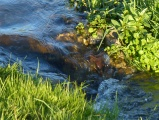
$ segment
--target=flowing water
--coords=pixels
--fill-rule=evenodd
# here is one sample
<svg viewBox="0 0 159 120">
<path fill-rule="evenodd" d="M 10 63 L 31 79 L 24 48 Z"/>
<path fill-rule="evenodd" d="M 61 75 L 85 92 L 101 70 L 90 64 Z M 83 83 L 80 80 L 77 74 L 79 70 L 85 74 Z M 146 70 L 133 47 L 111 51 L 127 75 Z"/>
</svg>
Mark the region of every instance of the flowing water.
<svg viewBox="0 0 159 120">
<path fill-rule="evenodd" d="M 52 61 L 57 61 L 56 64 L 60 64 L 63 55 L 69 55 L 72 51 L 68 50 L 72 48 L 76 45 L 69 42 L 62 42 L 55 40 L 58 34 L 74 30 L 74 28 L 77 23 L 82 17 L 82 15 L 76 13 L 72 10 L 68 8 L 66 4 L 67 2 L 63 0 L 1 0 L 0 3 L 0 45 L 1 45 L 0 49 L 0 53 L 1 57 L 0 56 L 1 66 L 9 62 L 14 62 L 21 59 L 24 69 L 35 72 L 38 67 L 38 63 L 39 61 L 40 68 L 39 73 L 44 76 L 55 80 L 56 79 L 64 80 L 67 76 L 60 71 L 58 67 L 55 67 L 55 64 L 50 64 L 47 59 L 51 57 Z"/>
<path fill-rule="evenodd" d="M 0 65 L 5 66 L 8 62 L 13 63 L 20 60 L 25 71 L 30 71 L 34 74 L 38 68 L 39 70 L 39 74 L 45 77 L 49 77 L 54 82 L 63 81 L 67 79 L 69 75 L 76 80 L 83 81 L 87 80 L 86 82 L 91 86 L 85 89 L 88 96 L 94 96 L 98 93 L 101 98 L 97 97 L 97 104 L 103 104 L 103 101 L 108 100 L 111 106 L 115 100 L 113 99 L 115 95 L 113 91 L 118 90 L 119 92 L 118 99 L 119 97 L 119 105 L 121 109 L 120 119 L 124 118 L 127 119 L 138 119 L 140 116 L 145 119 L 148 118 L 155 120 L 159 119 L 159 114 L 158 110 L 159 102 L 159 86 L 158 77 L 152 77 L 153 75 L 146 76 L 139 74 L 129 80 L 125 80 L 116 82 L 109 79 L 105 82 L 101 83 L 105 78 L 103 76 L 103 67 L 107 67 L 104 71 L 106 71 L 106 78 L 113 77 L 112 72 L 113 70 L 107 66 L 108 62 L 104 60 L 108 58 L 108 57 L 105 53 L 93 55 L 94 51 L 90 48 L 82 45 L 74 41 L 75 37 L 70 38 L 63 40 L 57 39 L 59 34 L 62 33 L 72 32 L 79 21 L 85 22 L 85 14 L 75 12 L 74 10 L 68 7 L 67 1 L 63 0 L 0 0 Z M 104 88 L 106 91 L 105 97 L 100 90 L 104 91 L 102 86 L 106 86 Z M 101 86 L 98 88 L 99 84 Z M 106 98 L 110 97 L 110 99 Z"/>
</svg>

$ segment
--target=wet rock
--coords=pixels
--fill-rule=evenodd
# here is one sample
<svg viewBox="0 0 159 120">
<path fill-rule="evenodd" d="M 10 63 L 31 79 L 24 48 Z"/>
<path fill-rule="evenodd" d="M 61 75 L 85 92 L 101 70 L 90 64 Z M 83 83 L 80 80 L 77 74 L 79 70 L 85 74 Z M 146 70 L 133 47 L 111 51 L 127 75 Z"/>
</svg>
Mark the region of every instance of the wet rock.
<svg viewBox="0 0 159 120">
<path fill-rule="evenodd" d="M 98 45 L 101 41 L 103 38 L 103 34 L 104 36 L 103 31 L 104 30 L 98 30 L 97 32 L 97 36 L 95 37 L 91 36 L 88 38 L 90 46 L 91 45 Z"/>
<path fill-rule="evenodd" d="M 60 73 L 56 73 L 52 71 L 48 72 L 44 72 L 40 71 L 39 74 L 40 75 L 45 79 L 49 79 L 47 78 L 51 79 L 51 83 L 54 84 L 60 83 L 68 80 L 68 76 L 64 74 Z"/>
<path fill-rule="evenodd" d="M 91 36 L 91 35 L 86 37 L 81 35 L 79 35 L 77 36 L 77 40 L 78 42 L 83 44 L 87 46 L 90 45 L 95 45 L 99 44 L 102 39 L 103 35 L 103 32 L 101 31 L 97 31 L 97 37 L 95 37 Z M 88 32 L 87 30 L 86 32 Z"/>
<path fill-rule="evenodd" d="M 135 72 L 134 69 L 128 66 L 124 59 L 124 55 L 120 54 L 122 55 L 117 59 L 109 58 L 109 57 L 106 53 L 102 52 L 97 54 L 88 49 L 86 49 L 80 44 L 78 43 L 83 43 L 89 45 L 89 40 L 86 39 L 81 36 L 77 36 L 76 33 L 65 33 L 63 34 L 59 34 L 56 39 L 60 41 L 67 42 L 71 42 L 76 43 L 76 46 L 71 50 L 74 51 L 74 52 L 84 54 L 84 55 L 88 62 L 89 63 L 85 62 L 84 61 L 84 65 L 82 65 L 90 71 L 98 72 L 101 75 L 106 77 L 107 78 L 114 77 L 112 78 L 117 78 L 121 80 L 126 76 Z M 112 34 L 112 36 L 117 37 L 117 32 L 116 34 L 113 30 L 110 34 Z M 91 52 L 93 53 L 89 53 L 89 51 Z M 81 63 L 80 61 L 79 63 Z"/>
<path fill-rule="evenodd" d="M 93 70 L 95 70 L 101 74 L 103 74 L 103 71 L 105 67 L 109 65 L 109 60 L 110 60 L 109 56 L 105 53 L 100 53 L 96 55 L 90 55 L 89 58 L 90 68 L 91 72 Z"/>
<path fill-rule="evenodd" d="M 66 80 L 67 80 L 68 76 L 64 74 L 57 68 L 52 66 L 46 61 L 42 55 L 35 53 L 31 52 L 30 54 L 29 52 L 24 54 L 24 52 L 18 52 L 12 49 L 13 50 L 10 50 L 5 47 L 0 46 L 0 66 L 4 67 L 5 66 L 9 64 L 12 64 L 16 62 L 20 64 L 22 67 L 24 73 L 28 73 L 35 74 L 36 71 L 38 71 L 38 74 L 42 76 L 45 80 L 45 78 L 49 78 L 54 84 L 58 82 L 62 82 Z"/>
<path fill-rule="evenodd" d="M 104 106 L 108 107 L 108 108 L 112 109 L 116 101 L 119 107 L 119 111 L 120 111 L 118 120 L 128 120 L 145 119 L 150 119 L 155 118 L 152 116 L 156 116 L 155 120 L 159 119 L 159 114 L 157 110 L 153 110 L 158 103 L 155 101 L 156 97 L 154 97 L 154 92 L 152 95 L 152 92 L 147 92 L 139 86 L 137 84 L 133 84 L 130 82 L 120 81 L 116 79 L 111 78 L 106 80 L 105 80 L 100 84 L 98 89 L 98 93 L 94 107 L 95 110 L 100 110 Z M 127 80 L 125 81 L 130 81 L 128 80 Z"/>
<path fill-rule="evenodd" d="M 104 107 L 105 104 L 108 108 L 112 109 L 113 105 L 114 106 L 116 99 L 117 101 L 117 96 L 119 96 L 119 94 L 122 95 L 124 90 L 125 90 L 125 86 L 121 84 L 119 84 L 120 81 L 116 79 L 110 78 L 106 80 L 105 80 L 99 85 L 97 99 L 96 97 L 96 102 L 94 106 L 95 110 L 100 110 L 100 108 Z"/>
<path fill-rule="evenodd" d="M 124 55 L 121 53 L 117 58 L 113 58 L 111 55 L 110 60 L 110 67 L 111 65 L 113 69 L 114 67 L 115 71 L 114 70 L 113 74 L 114 72 L 113 77 L 114 78 L 121 80 L 125 78 L 127 77 L 125 76 L 131 75 L 136 72 L 136 69 L 128 64 L 127 63 L 125 60 Z"/>
<path fill-rule="evenodd" d="M 69 33 L 65 33 L 59 34 L 56 38 L 56 40 L 58 40 L 66 42 L 76 42 L 77 38 L 76 34 L 71 32 Z"/>
<path fill-rule="evenodd" d="M 102 40 L 104 41 L 102 41 L 104 45 L 107 46 L 111 46 L 113 44 L 120 44 L 118 37 L 118 35 L 116 31 L 114 30 L 110 31 L 109 34 L 106 35 L 104 39 L 103 38 L 104 34 L 103 30 L 99 30 L 97 31 L 97 35 L 98 36 L 94 37 L 90 35 L 89 34 L 88 32 L 87 35 L 88 33 L 87 37 L 81 35 L 77 36 L 77 41 L 81 43 L 82 43 L 87 46 L 90 45 L 98 45 L 101 41 Z M 89 31 L 84 31 L 87 32 Z"/>
<path fill-rule="evenodd" d="M 53 51 L 55 50 L 53 46 L 46 44 L 44 44 L 37 39 L 26 36 L 16 35 L 1 35 L 0 38 L 0 45 L 3 46 L 8 47 L 10 49 L 14 51 L 25 52 L 30 52 L 30 51 L 32 52 L 43 53 L 41 54 L 46 53 L 54 53 Z"/>
<path fill-rule="evenodd" d="M 118 37 L 118 35 L 116 31 L 114 30 L 113 30 L 108 34 L 106 35 L 105 39 L 105 43 L 107 46 L 111 46 L 113 44 L 120 44 Z"/>
</svg>

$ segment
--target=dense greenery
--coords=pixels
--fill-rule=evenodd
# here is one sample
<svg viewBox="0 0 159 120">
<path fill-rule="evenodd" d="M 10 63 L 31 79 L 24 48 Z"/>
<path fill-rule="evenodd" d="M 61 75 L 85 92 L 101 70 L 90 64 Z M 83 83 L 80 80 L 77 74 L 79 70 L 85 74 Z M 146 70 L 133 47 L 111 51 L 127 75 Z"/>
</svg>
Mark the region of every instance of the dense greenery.
<svg viewBox="0 0 159 120">
<path fill-rule="evenodd" d="M 93 1 L 87 0 L 77 0 L 79 1 L 70 0 L 75 3 L 77 10 L 83 11 L 87 10 L 88 16 L 88 23 L 85 27 L 81 22 L 77 26 L 77 30 L 78 34 L 85 34 L 83 35 L 84 37 L 93 36 L 95 39 L 98 35 L 98 31 L 99 31 L 104 35 L 101 39 L 101 44 L 105 38 L 105 35 L 109 33 L 111 30 L 115 30 L 118 34 L 118 39 L 120 42 L 120 44 L 113 44 L 110 46 L 105 46 L 105 51 L 111 56 L 116 58 L 120 57 L 120 54 L 124 54 L 125 58 L 126 61 L 130 64 L 136 67 L 138 70 L 143 71 L 152 71 L 159 72 L 159 0 L 91 0 Z M 99 48 L 101 45 L 100 43 Z"/>
<path fill-rule="evenodd" d="M 52 84 L 47 80 L 44 81 L 41 77 L 35 76 L 34 77 L 30 74 L 24 74 L 18 64 L 13 64 L 12 66 L 10 65 L 4 68 L 0 67 L 0 116 L 1 120 L 17 120 L 26 119 L 31 120 L 35 119 L 40 120 L 48 119 L 53 120 L 94 120 L 105 119 L 105 117 L 108 119 L 115 119 L 118 115 L 110 112 L 111 111 L 96 112 L 93 108 L 93 103 L 90 101 L 86 101 L 85 97 L 86 95 L 82 90 L 84 86 L 83 85 L 79 86 L 74 82 L 74 83 L 67 82 L 54 85 L 50 85 Z"/>
</svg>

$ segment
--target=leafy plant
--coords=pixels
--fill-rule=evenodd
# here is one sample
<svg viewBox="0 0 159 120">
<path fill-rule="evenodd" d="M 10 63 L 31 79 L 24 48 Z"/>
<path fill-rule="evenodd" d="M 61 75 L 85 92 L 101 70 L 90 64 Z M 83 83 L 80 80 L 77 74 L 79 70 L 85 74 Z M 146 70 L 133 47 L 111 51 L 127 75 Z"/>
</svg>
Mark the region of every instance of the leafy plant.
<svg viewBox="0 0 159 120">
<path fill-rule="evenodd" d="M 98 35 L 98 31 L 101 30 L 100 32 L 104 35 L 101 39 L 100 45 L 98 46 L 98 50 L 101 45 L 107 33 L 108 34 L 110 30 L 111 29 L 115 29 L 118 33 L 118 38 L 120 42 L 120 44 L 114 44 L 110 46 L 111 47 L 106 46 L 105 50 L 108 54 L 117 59 L 120 57 L 120 54 L 124 54 L 125 58 L 126 61 L 133 66 L 135 66 L 138 70 L 143 71 L 152 71 L 159 72 L 159 59 L 159 47 L 158 43 L 159 35 L 158 30 L 159 32 L 159 0 L 100 0 L 94 7 L 90 7 L 89 9 L 90 4 L 93 4 L 93 0 L 92 2 L 86 1 L 83 2 L 88 9 L 89 7 L 88 18 L 88 24 L 81 29 L 85 31 L 81 34 L 86 34 L 87 38 L 91 36 L 97 37 Z"/>
<path fill-rule="evenodd" d="M 159 62 L 155 62 L 155 61 L 159 61 L 159 44 L 158 40 L 154 37 L 152 32 L 153 27 L 151 23 L 152 12 L 150 11 L 146 8 L 141 11 L 135 6 L 133 2 L 129 3 L 126 3 L 125 1 L 124 6 L 125 4 L 125 9 L 123 12 L 122 17 L 119 21 L 119 23 L 117 20 L 113 20 L 111 21 L 113 25 L 114 25 L 118 32 L 121 45 L 114 45 L 110 48 L 106 48 L 105 50 L 110 54 L 113 54 L 117 56 L 117 52 L 123 52 L 127 61 L 137 68 L 138 70 L 149 71 L 151 70 L 157 72 L 159 71 Z M 114 50 L 115 48 L 116 52 L 114 52 Z"/>
<path fill-rule="evenodd" d="M 98 33 L 99 29 L 101 33 L 102 32 L 106 29 L 106 20 L 100 17 L 102 16 L 98 15 L 97 15 L 93 21 L 92 21 L 85 27 L 83 23 L 79 23 L 76 27 L 77 31 L 77 33 L 82 35 L 83 36 L 87 38 L 88 37 L 92 36 L 93 38 L 97 38 L 98 37 Z"/>
<path fill-rule="evenodd" d="M 84 23 L 79 23 L 76 27 L 77 33 L 85 37 L 86 38 L 93 37 L 94 39 L 98 38 L 102 33 L 103 36 L 105 32 L 109 26 L 111 17 L 116 18 L 120 15 L 122 8 L 123 10 L 123 4 L 119 1 L 121 0 L 113 0 L 115 1 L 109 0 L 98 0 L 100 1 L 95 0 L 91 1 L 87 0 L 88 1 L 80 1 L 77 3 L 82 9 L 81 5 L 85 4 L 89 10 L 87 11 L 88 15 L 88 23 L 85 27 L 83 24 Z M 102 37 L 99 39 L 102 40 Z M 89 7 L 92 6 L 94 7 Z M 84 9 L 83 11 L 85 11 Z"/>
</svg>

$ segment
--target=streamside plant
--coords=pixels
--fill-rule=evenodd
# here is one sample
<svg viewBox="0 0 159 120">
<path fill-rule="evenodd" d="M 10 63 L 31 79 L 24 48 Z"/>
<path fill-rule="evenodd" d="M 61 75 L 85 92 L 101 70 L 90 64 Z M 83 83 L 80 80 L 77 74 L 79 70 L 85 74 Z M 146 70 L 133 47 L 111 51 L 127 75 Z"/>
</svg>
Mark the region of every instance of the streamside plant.
<svg viewBox="0 0 159 120">
<path fill-rule="evenodd" d="M 83 24 L 83 27 L 82 32 L 78 32 L 78 34 L 82 34 L 89 33 L 86 37 L 93 36 L 94 38 L 98 38 L 99 32 L 104 36 L 100 38 L 101 41 L 97 48 L 98 51 L 100 47 L 101 47 L 103 42 L 103 44 L 105 48 L 105 50 L 109 55 L 115 59 L 118 59 L 119 57 L 124 55 L 125 62 L 126 60 L 129 65 L 131 65 L 140 71 L 148 71 L 159 72 L 159 17 L 159 0 L 99 0 L 97 4 L 92 8 L 87 11 L 88 15 L 88 24 L 84 26 Z M 111 30 L 115 30 L 117 32 L 119 44 L 112 44 L 108 46 L 106 45 L 104 41 L 106 36 Z M 93 2 L 88 3 L 88 1 L 80 1 L 84 4 L 88 4 L 84 6 L 89 7 L 91 3 L 93 6 Z M 81 2 L 76 5 L 80 7 Z M 81 31 L 80 30 L 77 25 L 77 31 Z M 84 32 L 85 28 L 88 32 Z M 82 10 L 85 11 L 85 9 Z"/>
<path fill-rule="evenodd" d="M 70 83 L 70 82 L 59 83 L 53 86 L 49 80 L 43 80 L 42 77 L 37 77 L 30 74 L 31 73 L 25 74 L 23 73 L 21 67 L 20 68 L 18 64 L 12 64 L 14 65 L 9 65 L 5 67 L 4 68 L 0 67 L 0 116 L 1 120 L 19 120 L 26 119 L 30 120 L 34 119 L 41 120 L 49 120 L 47 119 L 54 120 L 95 120 L 104 119 L 107 117 L 107 113 L 97 112 L 93 109 L 93 103 L 92 101 L 88 101 L 85 99 L 86 95 L 82 90 L 84 86 L 82 83 L 79 87 L 75 82 Z"/>
<path fill-rule="evenodd" d="M 135 66 L 138 70 L 143 71 L 152 71 L 159 72 L 159 45 L 159 35 L 155 29 L 159 29 L 153 24 L 154 22 L 152 18 L 156 19 L 156 16 L 154 16 L 151 6 L 149 6 L 153 4 L 149 3 L 151 4 L 145 8 L 144 9 L 144 5 L 148 5 L 146 3 L 142 5 L 140 7 L 136 5 L 140 4 L 138 5 L 142 4 L 137 2 L 138 3 L 133 2 L 129 3 L 125 2 L 124 3 L 125 8 L 122 15 L 121 14 L 121 19 L 118 20 L 120 21 L 115 20 L 111 20 L 112 23 L 115 28 L 118 32 L 119 39 L 121 44 L 119 45 L 112 45 L 112 46 L 105 49 L 108 53 L 109 54 L 117 56 L 118 53 L 120 52 L 124 53 L 125 57 L 125 58 L 131 65 Z M 156 22 L 159 20 L 155 20 Z M 142 2 L 144 1 L 139 1 Z"/>
</svg>

